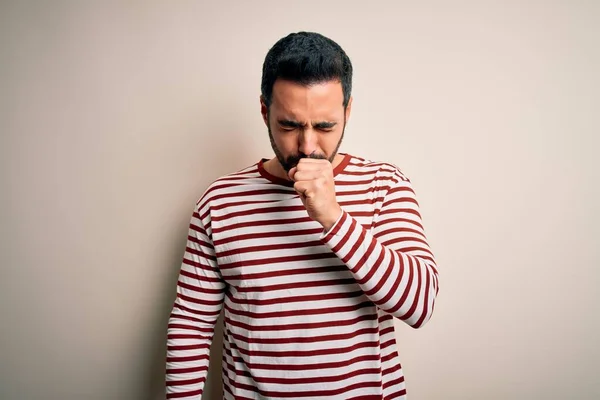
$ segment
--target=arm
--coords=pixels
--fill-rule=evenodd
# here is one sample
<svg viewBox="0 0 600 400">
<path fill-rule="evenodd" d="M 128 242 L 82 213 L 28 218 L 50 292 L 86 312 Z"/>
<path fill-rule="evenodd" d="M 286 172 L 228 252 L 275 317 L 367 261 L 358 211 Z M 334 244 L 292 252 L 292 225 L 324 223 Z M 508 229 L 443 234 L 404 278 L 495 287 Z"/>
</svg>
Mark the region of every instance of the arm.
<svg viewBox="0 0 600 400">
<path fill-rule="evenodd" d="M 434 259 L 426 240 L 414 192 L 409 181 L 396 172 L 394 176 L 395 182 L 386 194 L 379 214 L 374 221 L 372 232 L 362 227 L 357 221 L 344 211 L 330 230 L 322 234 L 322 240 L 348 267 L 366 295 L 382 310 L 395 316 L 415 328 L 423 326 L 429 319 L 433 311 L 435 297 L 438 291 L 438 275 Z"/>
<path fill-rule="evenodd" d="M 166 387 L 167 399 L 200 399 L 203 391 L 209 364 L 209 353 L 214 331 L 214 326 L 222 308 L 225 286 L 218 269 L 212 243 L 205 230 L 196 208 L 191 219 L 187 243 L 177 283 L 177 294 L 168 324 L 166 374 Z"/>
</svg>

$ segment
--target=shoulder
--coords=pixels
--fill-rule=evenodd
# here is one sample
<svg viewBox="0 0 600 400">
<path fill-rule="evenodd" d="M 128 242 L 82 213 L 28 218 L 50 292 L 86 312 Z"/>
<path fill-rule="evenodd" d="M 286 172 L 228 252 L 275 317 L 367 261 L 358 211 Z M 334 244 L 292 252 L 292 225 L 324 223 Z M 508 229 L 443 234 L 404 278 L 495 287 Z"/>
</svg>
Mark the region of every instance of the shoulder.
<svg viewBox="0 0 600 400">
<path fill-rule="evenodd" d="M 397 183 L 402 182 L 410 182 L 409 178 L 402 171 L 398 166 L 392 163 L 380 161 L 376 161 L 352 155 L 345 172 L 352 174 L 358 174 L 368 176 L 375 180 L 390 180 Z"/>
<path fill-rule="evenodd" d="M 252 165 L 235 172 L 219 177 L 210 184 L 196 203 L 196 208 L 200 210 L 209 206 L 213 202 L 217 200 L 237 193 L 239 190 L 260 177 L 258 170 L 258 163 Z"/>
</svg>

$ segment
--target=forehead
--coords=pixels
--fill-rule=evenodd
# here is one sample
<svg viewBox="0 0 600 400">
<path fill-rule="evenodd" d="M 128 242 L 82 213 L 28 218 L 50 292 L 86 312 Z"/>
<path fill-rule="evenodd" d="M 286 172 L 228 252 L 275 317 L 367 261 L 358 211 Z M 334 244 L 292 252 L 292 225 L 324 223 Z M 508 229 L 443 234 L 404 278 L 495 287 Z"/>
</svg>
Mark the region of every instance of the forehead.
<svg viewBox="0 0 600 400">
<path fill-rule="evenodd" d="M 278 79 L 273 86 L 272 101 L 271 107 L 272 111 L 288 118 L 301 119 L 314 119 L 319 118 L 323 119 L 327 118 L 332 119 L 339 118 L 340 112 L 343 116 L 343 92 L 341 83 L 338 81 L 329 81 L 306 86 L 295 82 Z"/>
</svg>

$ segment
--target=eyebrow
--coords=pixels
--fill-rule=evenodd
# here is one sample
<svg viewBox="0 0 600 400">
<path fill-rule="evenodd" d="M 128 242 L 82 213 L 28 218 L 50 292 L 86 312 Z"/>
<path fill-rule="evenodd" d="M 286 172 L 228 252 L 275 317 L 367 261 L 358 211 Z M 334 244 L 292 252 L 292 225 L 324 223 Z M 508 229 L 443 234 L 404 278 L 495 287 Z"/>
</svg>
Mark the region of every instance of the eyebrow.
<svg viewBox="0 0 600 400">
<path fill-rule="evenodd" d="M 279 119 L 278 122 L 281 126 L 293 128 L 303 128 L 307 125 L 305 123 L 301 123 L 297 121 L 286 119 Z M 322 121 L 313 124 L 313 128 L 320 129 L 328 129 L 332 128 L 337 125 L 337 122 Z"/>
</svg>

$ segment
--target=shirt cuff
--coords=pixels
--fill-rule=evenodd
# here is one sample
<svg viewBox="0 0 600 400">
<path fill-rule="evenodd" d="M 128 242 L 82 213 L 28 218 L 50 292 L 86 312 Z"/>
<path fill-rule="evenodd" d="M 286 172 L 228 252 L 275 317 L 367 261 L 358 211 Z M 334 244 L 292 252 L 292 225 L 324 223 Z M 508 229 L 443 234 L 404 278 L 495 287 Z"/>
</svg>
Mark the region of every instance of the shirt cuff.
<svg viewBox="0 0 600 400">
<path fill-rule="evenodd" d="M 336 235 L 343 223 L 347 218 L 348 216 L 347 214 L 343 209 L 340 215 L 336 221 L 328 231 L 323 230 L 322 234 L 320 236 L 320 240 L 324 242 L 328 242 L 332 237 Z"/>
</svg>

